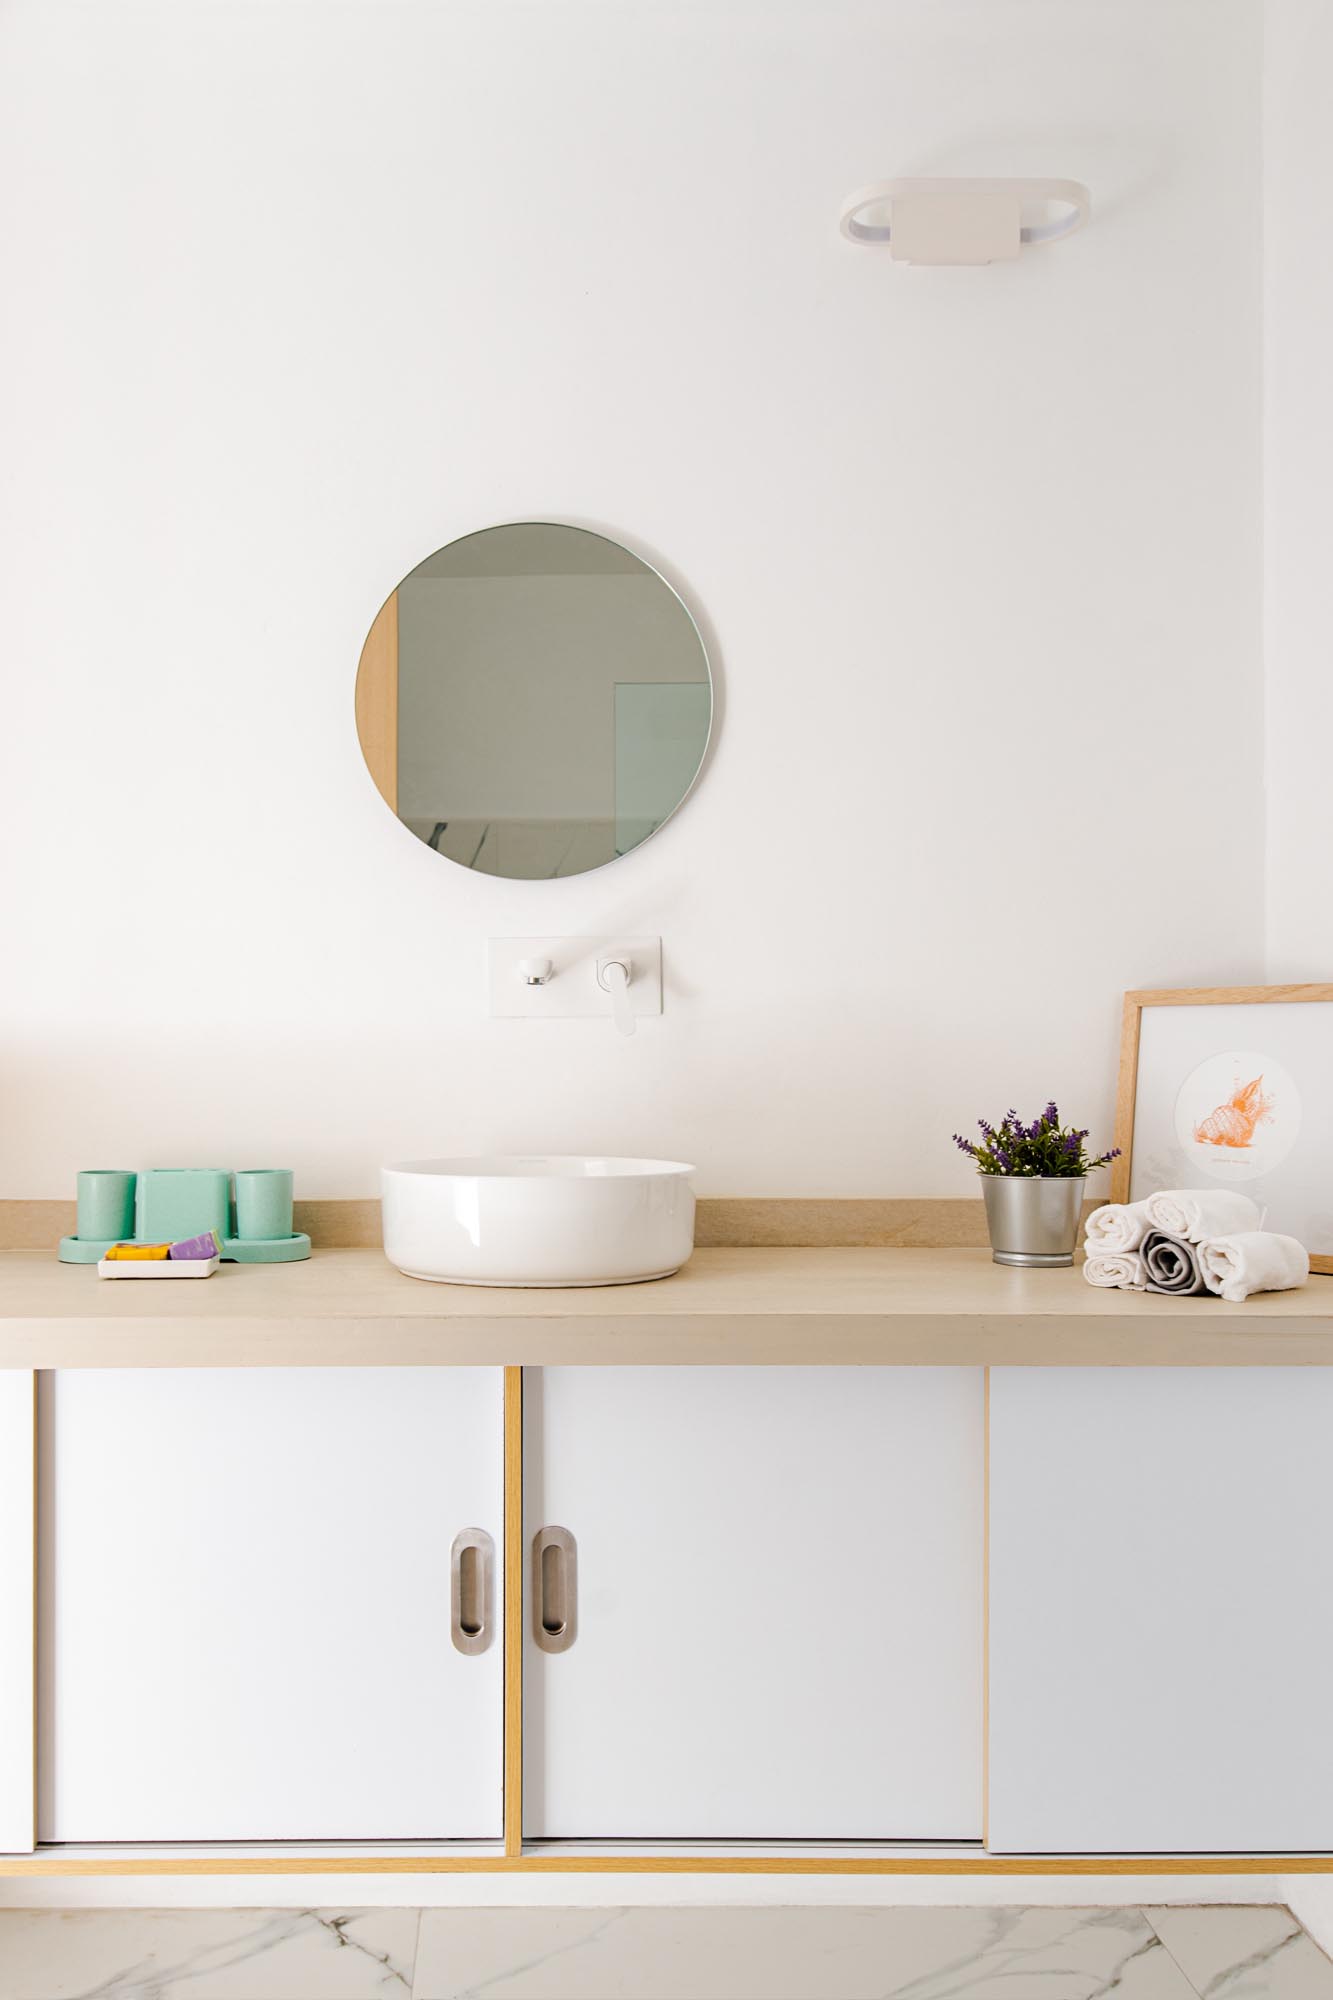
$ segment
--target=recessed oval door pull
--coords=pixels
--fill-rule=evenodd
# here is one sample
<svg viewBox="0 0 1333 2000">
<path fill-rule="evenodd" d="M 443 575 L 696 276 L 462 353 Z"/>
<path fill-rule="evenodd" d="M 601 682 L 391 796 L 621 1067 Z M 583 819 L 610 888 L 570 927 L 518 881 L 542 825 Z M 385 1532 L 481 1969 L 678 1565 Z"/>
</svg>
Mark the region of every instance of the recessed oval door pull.
<svg viewBox="0 0 1333 2000">
<path fill-rule="evenodd" d="M 577 1634 L 577 1558 L 574 1537 L 563 1527 L 547 1526 L 535 1532 L 532 1545 L 532 1590 L 534 1639 L 540 1649 L 553 1654 L 565 1651 L 572 1645 Z"/>
<path fill-rule="evenodd" d="M 451 1549 L 451 1638 L 455 1649 L 467 1656 L 483 1653 L 491 1642 L 493 1622 L 493 1541 L 489 1534 L 480 1529 L 466 1528 L 456 1536 Z"/>
</svg>

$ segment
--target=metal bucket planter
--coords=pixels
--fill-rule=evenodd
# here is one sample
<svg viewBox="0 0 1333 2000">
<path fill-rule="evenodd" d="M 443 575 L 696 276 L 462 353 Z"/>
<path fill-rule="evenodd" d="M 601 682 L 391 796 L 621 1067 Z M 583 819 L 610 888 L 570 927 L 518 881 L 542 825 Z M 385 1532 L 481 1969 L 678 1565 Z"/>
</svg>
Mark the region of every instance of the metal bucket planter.
<svg viewBox="0 0 1333 2000">
<path fill-rule="evenodd" d="M 1072 1265 L 1077 1240 L 1086 1183 L 1086 1176 L 1034 1176 L 987 1174 L 981 1176 L 994 1262 L 1021 1267 L 1052 1267 Z"/>
</svg>

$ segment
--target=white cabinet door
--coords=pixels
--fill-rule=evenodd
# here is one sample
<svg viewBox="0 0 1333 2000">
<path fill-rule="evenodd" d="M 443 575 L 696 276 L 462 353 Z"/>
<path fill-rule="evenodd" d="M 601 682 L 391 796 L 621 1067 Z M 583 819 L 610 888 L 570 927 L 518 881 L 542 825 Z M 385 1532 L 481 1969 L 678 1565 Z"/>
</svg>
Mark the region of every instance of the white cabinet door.
<svg viewBox="0 0 1333 2000">
<path fill-rule="evenodd" d="M 992 1370 L 990 1416 L 990 1846 L 1003 1851 L 1105 1852 L 1323 1850 L 1333 1847 L 1333 1708 L 1329 1696 L 1333 1603 L 1326 1577 L 1333 1518 L 1333 1368 Z"/>
<path fill-rule="evenodd" d="M 75 1371 L 44 1377 L 40 1429 L 39 1833 L 45 1842 L 401 1839 L 499 1836 L 502 1822 L 502 1587 L 496 1570 L 487 1650 L 466 1655 L 451 1642 L 451 1546 L 461 1529 L 482 1529 L 502 1551 L 502 1371 L 446 1368 Z"/>
<path fill-rule="evenodd" d="M 525 1829 L 532 1837 L 978 1840 L 982 1813 L 983 1384 L 981 1370 L 886 1368 L 569 1367 L 525 1375 L 525 1547 L 544 1525 L 569 1531 L 577 1564 L 575 1635 L 567 1650 L 550 1654 L 534 1644 L 535 1590 L 525 1640 Z M 558 1550 L 550 1583 L 561 1588 Z"/>
<path fill-rule="evenodd" d="M 4 1370 L 0 1372 L 0 1852 L 31 1851 L 34 1841 L 34 1592 L 35 1568 L 34 1473 L 34 1373 L 26 1370 Z"/>
</svg>

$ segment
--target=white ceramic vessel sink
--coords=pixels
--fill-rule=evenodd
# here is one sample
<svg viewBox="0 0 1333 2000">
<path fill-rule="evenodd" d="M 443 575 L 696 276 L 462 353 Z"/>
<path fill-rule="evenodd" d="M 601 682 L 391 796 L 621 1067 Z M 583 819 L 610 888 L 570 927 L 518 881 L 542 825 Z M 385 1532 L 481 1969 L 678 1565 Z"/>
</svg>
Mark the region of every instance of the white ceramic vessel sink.
<svg viewBox="0 0 1333 2000">
<path fill-rule="evenodd" d="M 678 1162 L 601 1156 L 496 1156 L 414 1161 L 382 1168 L 384 1250 L 389 1260 L 407 1275 L 435 1281 L 497 1286 L 552 1287 L 611 1285 L 667 1276 L 689 1259 L 693 1246 L 695 1200 L 690 1181 L 694 1168 Z"/>
</svg>

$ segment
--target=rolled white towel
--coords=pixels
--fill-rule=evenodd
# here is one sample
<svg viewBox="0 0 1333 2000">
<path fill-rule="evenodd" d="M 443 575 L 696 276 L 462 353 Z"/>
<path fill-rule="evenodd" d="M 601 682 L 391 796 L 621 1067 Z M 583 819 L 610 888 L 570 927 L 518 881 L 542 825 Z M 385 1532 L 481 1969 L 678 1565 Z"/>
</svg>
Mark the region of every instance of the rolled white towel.
<svg viewBox="0 0 1333 2000">
<path fill-rule="evenodd" d="M 1169 1236 L 1157 1230 L 1151 1230 L 1145 1239 L 1142 1251 L 1148 1290 L 1175 1296 L 1187 1296 L 1203 1293 L 1205 1289 L 1196 1246 L 1181 1238 Z"/>
<path fill-rule="evenodd" d="M 1083 1270 L 1085 1280 L 1096 1287 L 1144 1290 L 1146 1286 L 1146 1275 L 1142 1257 L 1134 1250 L 1102 1250 L 1088 1242 Z"/>
<path fill-rule="evenodd" d="M 1294 1237 L 1256 1230 L 1239 1232 L 1210 1239 L 1199 1246 L 1200 1271 L 1209 1291 L 1232 1303 L 1242 1303 L 1252 1292 L 1293 1288 L 1303 1285 L 1309 1276 L 1309 1257 L 1305 1249 Z"/>
<path fill-rule="evenodd" d="M 1262 1218 L 1261 1209 L 1250 1197 L 1236 1191 L 1217 1188 L 1161 1191 L 1149 1196 L 1144 1204 L 1149 1227 L 1193 1243 L 1239 1232 L 1258 1231 Z"/>
<path fill-rule="evenodd" d="M 1086 1228 L 1086 1245 L 1090 1255 L 1095 1251 L 1108 1253 L 1131 1252 L 1138 1250 L 1149 1227 L 1146 1201 L 1125 1204 L 1109 1203 L 1091 1211 Z"/>
</svg>

